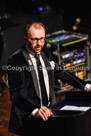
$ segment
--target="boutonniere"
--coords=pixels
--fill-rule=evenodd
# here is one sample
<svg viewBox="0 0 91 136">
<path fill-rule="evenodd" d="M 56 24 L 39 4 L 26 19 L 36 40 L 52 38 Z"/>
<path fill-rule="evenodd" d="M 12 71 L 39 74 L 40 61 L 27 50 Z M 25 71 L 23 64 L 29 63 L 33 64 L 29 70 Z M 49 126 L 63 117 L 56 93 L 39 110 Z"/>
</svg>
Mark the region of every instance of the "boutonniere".
<svg viewBox="0 0 91 136">
<path fill-rule="evenodd" d="M 28 63 L 31 67 L 32 64 L 31 60 L 28 60 Z"/>
</svg>

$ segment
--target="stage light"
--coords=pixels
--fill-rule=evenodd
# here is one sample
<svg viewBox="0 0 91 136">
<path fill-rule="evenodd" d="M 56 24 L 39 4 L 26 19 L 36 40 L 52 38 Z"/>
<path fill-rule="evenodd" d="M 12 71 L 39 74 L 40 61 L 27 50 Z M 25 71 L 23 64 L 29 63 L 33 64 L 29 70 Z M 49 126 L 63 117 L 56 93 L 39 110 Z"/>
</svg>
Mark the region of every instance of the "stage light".
<svg viewBox="0 0 91 136">
<path fill-rule="evenodd" d="M 43 7 L 39 7 L 38 10 L 40 12 L 41 12 L 45 9 Z"/>
<path fill-rule="evenodd" d="M 76 20 L 74 25 L 73 28 L 72 26 L 73 30 L 77 30 L 78 24 L 80 23 L 81 19 L 80 18 L 76 18 Z"/>
</svg>

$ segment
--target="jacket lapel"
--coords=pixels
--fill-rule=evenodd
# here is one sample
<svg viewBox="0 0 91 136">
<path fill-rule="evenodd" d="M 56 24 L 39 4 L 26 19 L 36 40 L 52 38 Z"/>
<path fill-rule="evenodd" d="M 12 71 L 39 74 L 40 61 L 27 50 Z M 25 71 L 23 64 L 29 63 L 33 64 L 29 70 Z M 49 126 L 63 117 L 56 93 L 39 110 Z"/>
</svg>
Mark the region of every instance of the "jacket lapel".
<svg viewBox="0 0 91 136">
<path fill-rule="evenodd" d="M 29 56 L 28 52 L 26 50 L 22 49 L 22 52 L 27 62 L 29 67 L 30 67 L 30 69 L 32 76 L 33 80 L 36 93 L 39 98 L 40 98 L 39 89 L 38 81 L 36 80 L 37 78 L 36 71 L 35 73 L 34 67 L 32 63 L 31 58 Z"/>
</svg>

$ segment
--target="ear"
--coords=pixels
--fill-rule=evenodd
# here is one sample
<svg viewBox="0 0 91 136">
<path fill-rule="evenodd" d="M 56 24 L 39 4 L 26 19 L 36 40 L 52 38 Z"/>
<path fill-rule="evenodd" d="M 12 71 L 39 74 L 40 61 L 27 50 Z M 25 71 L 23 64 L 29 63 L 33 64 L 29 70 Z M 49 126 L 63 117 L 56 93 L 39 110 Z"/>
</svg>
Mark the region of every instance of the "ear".
<svg viewBox="0 0 91 136">
<path fill-rule="evenodd" d="M 25 43 L 28 44 L 28 40 L 27 37 L 24 36 Z"/>
<path fill-rule="evenodd" d="M 24 39 L 26 43 L 27 39 L 24 35 Z"/>
</svg>

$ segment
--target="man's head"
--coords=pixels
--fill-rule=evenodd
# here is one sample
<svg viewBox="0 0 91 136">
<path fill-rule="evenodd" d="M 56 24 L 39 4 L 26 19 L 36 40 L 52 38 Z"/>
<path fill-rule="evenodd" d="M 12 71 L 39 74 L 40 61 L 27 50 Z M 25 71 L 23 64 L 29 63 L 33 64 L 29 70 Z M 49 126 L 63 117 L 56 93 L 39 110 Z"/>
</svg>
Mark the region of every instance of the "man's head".
<svg viewBox="0 0 91 136">
<path fill-rule="evenodd" d="M 38 22 L 34 22 L 30 24 L 28 24 L 26 25 L 24 38 L 27 46 L 29 49 L 34 51 L 35 52 L 40 52 L 41 51 L 43 47 L 45 42 L 45 38 L 46 32 L 45 31 L 45 27 L 42 23 Z"/>
</svg>

